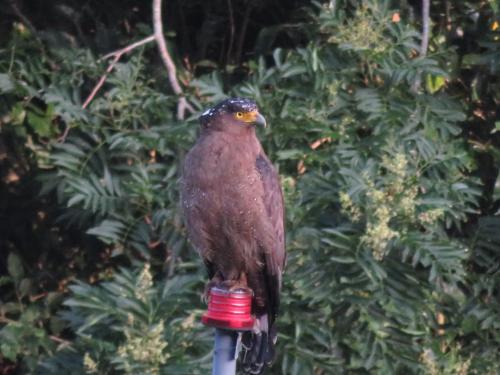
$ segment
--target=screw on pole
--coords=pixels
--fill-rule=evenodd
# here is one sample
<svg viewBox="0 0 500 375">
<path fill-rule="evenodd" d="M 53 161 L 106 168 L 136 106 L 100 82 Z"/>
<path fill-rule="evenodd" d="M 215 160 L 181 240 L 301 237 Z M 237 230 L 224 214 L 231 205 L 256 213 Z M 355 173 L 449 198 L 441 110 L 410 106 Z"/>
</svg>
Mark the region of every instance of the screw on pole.
<svg viewBox="0 0 500 375">
<path fill-rule="evenodd" d="M 248 289 L 239 289 L 231 291 L 215 287 L 210 290 L 208 310 L 202 317 L 202 323 L 215 328 L 214 354 L 213 358 L 212 375 L 234 375 L 236 371 L 236 362 L 238 354 L 237 347 L 238 338 L 241 332 L 252 330 L 255 320 L 251 313 L 252 291 Z"/>
</svg>

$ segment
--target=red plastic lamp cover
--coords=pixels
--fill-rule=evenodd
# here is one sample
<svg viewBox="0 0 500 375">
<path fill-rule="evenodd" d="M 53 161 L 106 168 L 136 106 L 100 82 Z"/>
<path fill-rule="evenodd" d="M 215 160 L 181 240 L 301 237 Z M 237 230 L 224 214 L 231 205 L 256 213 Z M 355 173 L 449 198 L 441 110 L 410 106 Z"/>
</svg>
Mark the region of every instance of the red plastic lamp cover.
<svg viewBox="0 0 500 375">
<path fill-rule="evenodd" d="M 239 289 L 234 291 L 230 291 L 215 287 L 210 290 L 208 310 L 202 317 L 202 323 L 208 326 L 226 329 L 243 331 L 252 330 L 254 323 L 254 318 L 251 314 L 252 294 L 251 290 Z"/>
</svg>

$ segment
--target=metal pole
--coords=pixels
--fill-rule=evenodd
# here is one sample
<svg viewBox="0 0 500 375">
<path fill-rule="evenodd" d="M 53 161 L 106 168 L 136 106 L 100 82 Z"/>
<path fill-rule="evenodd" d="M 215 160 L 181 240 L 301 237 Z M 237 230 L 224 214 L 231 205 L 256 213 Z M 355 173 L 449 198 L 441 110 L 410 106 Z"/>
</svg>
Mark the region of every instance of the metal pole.
<svg viewBox="0 0 500 375">
<path fill-rule="evenodd" d="M 215 328 L 215 334 L 214 353 L 213 360 L 212 375 L 233 375 L 236 373 L 237 345 L 238 332 L 219 328 Z"/>
</svg>

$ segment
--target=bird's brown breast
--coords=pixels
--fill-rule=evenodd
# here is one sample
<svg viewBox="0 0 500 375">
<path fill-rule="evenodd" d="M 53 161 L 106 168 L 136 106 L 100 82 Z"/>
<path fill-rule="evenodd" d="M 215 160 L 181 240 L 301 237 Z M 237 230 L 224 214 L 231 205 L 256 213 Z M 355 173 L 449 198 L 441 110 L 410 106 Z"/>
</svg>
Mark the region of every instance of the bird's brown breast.
<svg viewBox="0 0 500 375">
<path fill-rule="evenodd" d="M 258 246 L 256 233 L 259 217 L 265 211 L 262 199 L 262 182 L 259 174 L 255 167 L 255 161 L 262 148 L 255 136 L 243 137 L 213 132 L 215 133 L 202 136 L 186 158 L 183 181 L 183 205 L 187 216 L 197 221 L 197 225 L 188 225 L 192 242 L 204 258 L 217 265 L 226 278 L 237 277 L 236 273 L 245 272 L 250 268 L 259 267 L 260 263 L 257 253 Z"/>
</svg>

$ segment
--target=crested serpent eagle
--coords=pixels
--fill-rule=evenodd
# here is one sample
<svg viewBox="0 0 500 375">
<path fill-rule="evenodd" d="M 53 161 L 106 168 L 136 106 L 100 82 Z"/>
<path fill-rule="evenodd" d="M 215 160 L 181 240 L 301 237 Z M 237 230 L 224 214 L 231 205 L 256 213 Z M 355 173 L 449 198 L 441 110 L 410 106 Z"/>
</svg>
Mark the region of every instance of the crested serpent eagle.
<svg viewBox="0 0 500 375">
<path fill-rule="evenodd" d="M 187 155 L 184 163 L 181 184 L 182 203 L 189 239 L 202 257 L 211 280 L 207 285 L 206 292 L 215 285 L 230 289 L 249 288 L 253 291 L 252 308 L 256 321 L 253 331 L 244 335 L 243 344 L 242 368 L 247 373 L 260 374 L 266 365 L 270 365 L 273 359 L 277 332 L 275 322 L 279 306 L 282 273 L 285 265 L 284 210 L 283 196 L 277 172 L 264 152 L 256 134 L 256 125 L 266 126 L 265 118 L 260 114 L 255 102 L 245 98 L 229 98 L 203 113 L 200 118 L 201 130 L 198 140 Z"/>
</svg>

